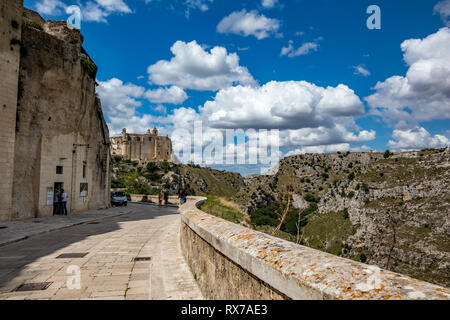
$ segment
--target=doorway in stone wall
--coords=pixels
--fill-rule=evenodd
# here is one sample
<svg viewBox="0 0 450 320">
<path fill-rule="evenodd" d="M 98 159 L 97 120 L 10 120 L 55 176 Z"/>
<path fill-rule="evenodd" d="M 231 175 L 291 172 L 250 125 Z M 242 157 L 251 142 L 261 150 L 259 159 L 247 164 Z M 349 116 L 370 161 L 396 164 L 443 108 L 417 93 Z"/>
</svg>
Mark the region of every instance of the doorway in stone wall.
<svg viewBox="0 0 450 320">
<path fill-rule="evenodd" d="M 64 187 L 64 183 L 62 182 L 55 182 L 54 185 L 54 197 L 56 197 L 63 188 Z M 53 201 L 53 210 L 54 214 L 60 215 L 61 213 L 61 208 L 60 208 L 57 203 L 57 207 L 55 207 L 55 201 Z"/>
</svg>

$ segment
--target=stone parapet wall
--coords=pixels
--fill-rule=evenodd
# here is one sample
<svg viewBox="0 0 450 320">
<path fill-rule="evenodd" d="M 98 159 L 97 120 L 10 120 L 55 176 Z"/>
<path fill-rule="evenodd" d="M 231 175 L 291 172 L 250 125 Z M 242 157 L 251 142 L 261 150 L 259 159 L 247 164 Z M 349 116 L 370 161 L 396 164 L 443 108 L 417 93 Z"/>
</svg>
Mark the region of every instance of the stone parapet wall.
<svg viewBox="0 0 450 320">
<path fill-rule="evenodd" d="M 181 245 L 184 256 L 205 297 L 211 299 L 342 299 L 346 300 L 357 299 L 435 299 L 450 300 L 450 290 L 445 288 L 372 266 L 336 256 L 270 236 L 204 213 L 195 206 L 206 198 L 192 197 L 180 208 L 181 218 Z"/>
<path fill-rule="evenodd" d="M 129 195 L 129 200 L 132 202 L 143 202 L 158 203 L 158 195 L 144 195 L 133 194 Z M 169 196 L 169 203 L 172 204 L 178 204 L 178 200 L 179 201 L 177 196 Z"/>
</svg>

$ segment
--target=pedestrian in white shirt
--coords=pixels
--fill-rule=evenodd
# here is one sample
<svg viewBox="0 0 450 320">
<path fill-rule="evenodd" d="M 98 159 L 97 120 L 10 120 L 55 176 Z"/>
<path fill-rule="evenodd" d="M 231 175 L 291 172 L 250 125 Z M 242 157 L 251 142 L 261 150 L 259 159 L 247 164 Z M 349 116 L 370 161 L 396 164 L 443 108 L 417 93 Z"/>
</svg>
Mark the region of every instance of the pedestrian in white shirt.
<svg viewBox="0 0 450 320">
<path fill-rule="evenodd" d="M 61 203 L 62 205 L 61 212 L 63 215 L 67 215 L 67 209 L 66 205 L 67 201 L 67 192 L 66 194 L 63 188 L 61 191 Z"/>
</svg>

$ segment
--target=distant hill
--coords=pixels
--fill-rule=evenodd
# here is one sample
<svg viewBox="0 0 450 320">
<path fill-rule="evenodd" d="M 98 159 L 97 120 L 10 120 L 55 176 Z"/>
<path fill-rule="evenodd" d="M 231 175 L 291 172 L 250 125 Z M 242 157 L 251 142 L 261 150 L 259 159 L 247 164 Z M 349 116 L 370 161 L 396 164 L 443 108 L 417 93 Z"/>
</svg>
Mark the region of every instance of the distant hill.
<svg viewBox="0 0 450 320">
<path fill-rule="evenodd" d="M 122 160 L 119 156 L 112 160 L 113 173 L 111 186 L 125 188 L 127 193 L 138 194 L 157 194 L 160 190 L 167 191 L 172 194 L 177 194 L 180 189 L 186 190 L 189 195 L 215 195 L 225 197 L 230 197 L 236 194 L 244 184 L 244 180 L 240 174 L 231 172 L 215 170 L 207 167 L 201 167 L 197 165 L 189 165 L 170 163 L 165 161 L 152 163 L 144 167 L 139 165 L 137 161 Z"/>
<path fill-rule="evenodd" d="M 202 207 L 207 212 L 267 233 L 272 233 L 289 205 L 285 220 L 276 236 L 337 255 L 374 265 L 430 282 L 450 287 L 450 149 L 439 149 L 397 153 L 360 153 L 308 154 L 287 157 L 265 175 L 250 175 L 243 179 L 240 174 L 192 165 L 170 164 L 162 162 L 145 168 L 131 162 L 113 161 L 113 175 L 112 184 L 123 183 L 129 193 L 156 193 L 160 190 L 168 190 L 174 194 L 181 188 L 186 188 L 189 195 L 204 195 L 210 197 Z"/>
<path fill-rule="evenodd" d="M 279 221 L 279 217 L 287 204 L 287 197 L 291 197 L 291 208 L 280 231 L 292 234 L 292 239 L 308 246 L 356 260 L 385 267 L 389 259 L 388 269 L 449 287 L 450 285 L 450 149 L 440 149 L 398 153 L 359 153 L 307 154 L 288 157 L 281 160 L 278 167 L 271 171 L 272 175 L 252 175 L 245 179 L 245 185 L 233 198 L 250 217 L 255 228 L 273 230 Z"/>
</svg>

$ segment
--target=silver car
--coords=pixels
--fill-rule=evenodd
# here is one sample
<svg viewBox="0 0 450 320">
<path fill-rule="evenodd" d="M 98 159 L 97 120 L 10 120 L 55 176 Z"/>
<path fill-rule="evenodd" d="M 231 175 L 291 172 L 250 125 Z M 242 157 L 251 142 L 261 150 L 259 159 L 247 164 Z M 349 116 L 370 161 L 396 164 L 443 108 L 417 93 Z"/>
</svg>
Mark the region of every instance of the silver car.
<svg viewBox="0 0 450 320">
<path fill-rule="evenodd" d="M 111 194 L 111 204 L 114 206 L 123 206 L 121 205 L 127 206 L 127 201 L 128 203 L 127 197 L 123 191 L 112 191 Z"/>
</svg>

